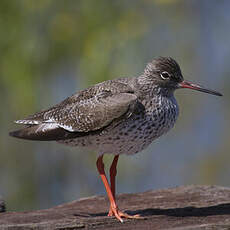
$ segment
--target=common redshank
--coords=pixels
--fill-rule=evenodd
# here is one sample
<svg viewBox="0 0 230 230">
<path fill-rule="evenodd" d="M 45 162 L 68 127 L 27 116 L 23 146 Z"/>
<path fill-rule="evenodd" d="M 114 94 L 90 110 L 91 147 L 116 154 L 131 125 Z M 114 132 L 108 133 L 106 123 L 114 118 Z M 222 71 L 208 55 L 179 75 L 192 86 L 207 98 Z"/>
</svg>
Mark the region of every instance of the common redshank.
<svg viewBox="0 0 230 230">
<path fill-rule="evenodd" d="M 55 141 L 72 146 L 88 147 L 95 150 L 99 153 L 96 165 L 105 187 L 110 203 L 110 208 L 108 216 L 115 216 L 119 221 L 123 222 L 123 218 L 141 218 L 137 215 L 131 216 L 119 210 L 115 198 L 115 183 L 116 171 L 119 155 L 122 154 L 132 155 L 141 151 L 147 147 L 152 141 L 169 131 L 174 125 L 178 116 L 179 108 L 174 95 L 174 90 L 182 88 L 187 88 L 219 96 L 223 96 L 218 92 L 214 91 L 184 80 L 179 66 L 175 60 L 169 57 L 160 57 L 147 64 L 143 74 L 135 78 L 120 78 L 103 82 L 86 89 L 78 92 L 56 105 L 46 110 L 34 114 L 24 119 L 15 122 L 26 126 L 19 130 L 10 133 L 10 135 L 19 138 L 31 140 L 46 141 Z M 110 168 L 110 185 L 104 171 L 103 156 L 104 154 L 114 154 L 114 158 Z"/>
</svg>

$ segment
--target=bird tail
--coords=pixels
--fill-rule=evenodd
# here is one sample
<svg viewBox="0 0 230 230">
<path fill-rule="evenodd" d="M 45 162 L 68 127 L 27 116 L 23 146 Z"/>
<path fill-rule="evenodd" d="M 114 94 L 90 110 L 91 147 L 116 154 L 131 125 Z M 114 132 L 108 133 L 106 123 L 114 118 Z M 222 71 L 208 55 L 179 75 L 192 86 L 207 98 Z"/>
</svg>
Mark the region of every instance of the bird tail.
<svg viewBox="0 0 230 230">
<path fill-rule="evenodd" d="M 44 124 L 45 123 L 41 124 L 28 126 L 24 128 L 14 131 L 9 133 L 10 136 L 18 138 L 30 140 L 47 141 L 54 141 L 66 139 L 70 138 L 75 135 L 74 134 L 65 130 L 57 125 L 57 124 L 50 123 Z"/>
</svg>

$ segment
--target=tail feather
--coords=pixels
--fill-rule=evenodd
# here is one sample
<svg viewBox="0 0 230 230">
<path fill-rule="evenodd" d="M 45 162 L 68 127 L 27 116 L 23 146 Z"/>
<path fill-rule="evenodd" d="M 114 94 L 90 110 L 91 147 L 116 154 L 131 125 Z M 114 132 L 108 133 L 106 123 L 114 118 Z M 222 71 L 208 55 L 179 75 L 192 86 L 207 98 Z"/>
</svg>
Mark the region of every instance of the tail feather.
<svg viewBox="0 0 230 230">
<path fill-rule="evenodd" d="M 24 139 L 30 140 L 49 141 L 54 141 L 66 139 L 73 137 L 76 137 L 76 133 L 72 133 L 68 131 L 67 131 L 55 124 L 43 124 L 45 123 L 37 125 L 33 125 L 14 131 L 9 133 L 10 136 L 19 138 Z"/>
</svg>

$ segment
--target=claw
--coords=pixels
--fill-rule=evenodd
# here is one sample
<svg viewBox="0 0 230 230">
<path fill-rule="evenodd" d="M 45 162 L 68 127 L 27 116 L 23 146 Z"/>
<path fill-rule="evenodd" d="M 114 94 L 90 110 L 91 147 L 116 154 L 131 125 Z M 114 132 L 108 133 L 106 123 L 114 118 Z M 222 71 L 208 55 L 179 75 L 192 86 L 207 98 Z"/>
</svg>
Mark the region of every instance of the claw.
<svg viewBox="0 0 230 230">
<path fill-rule="evenodd" d="M 144 219 L 144 217 L 142 217 L 138 214 L 134 215 L 130 215 L 119 210 L 111 207 L 110 208 L 108 215 L 109 216 L 115 216 L 122 224 L 123 222 L 123 221 L 122 217 L 128 219 Z"/>
</svg>

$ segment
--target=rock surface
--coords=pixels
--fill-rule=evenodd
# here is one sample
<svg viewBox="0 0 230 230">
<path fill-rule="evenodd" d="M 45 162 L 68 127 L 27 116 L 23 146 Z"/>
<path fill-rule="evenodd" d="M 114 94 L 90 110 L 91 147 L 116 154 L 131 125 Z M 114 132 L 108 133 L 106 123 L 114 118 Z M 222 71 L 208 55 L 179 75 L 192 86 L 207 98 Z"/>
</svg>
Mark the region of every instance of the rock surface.
<svg viewBox="0 0 230 230">
<path fill-rule="evenodd" d="M 140 220 L 124 220 L 124 223 L 118 222 L 115 218 L 106 216 L 109 207 L 108 200 L 103 196 L 97 196 L 82 199 L 48 209 L 28 212 L 6 212 L 0 213 L 0 229 L 20 230 L 35 229 L 56 229 L 60 230 L 87 229 L 127 229 L 168 229 L 172 230 L 197 229 L 230 229 L 230 188 L 214 186 L 187 186 L 168 189 L 156 190 L 135 194 L 122 194 L 118 196 L 117 201 L 120 209 L 130 214 L 140 214 L 146 219 Z"/>
</svg>

